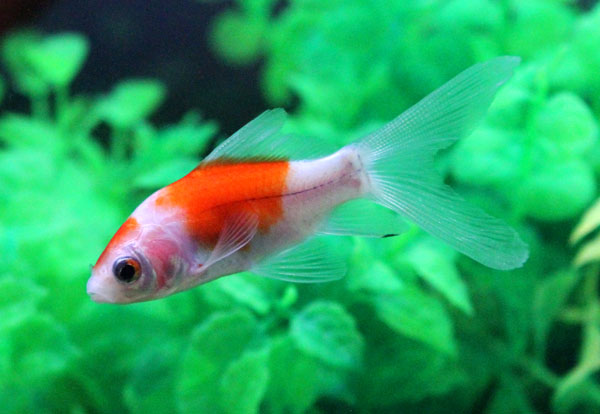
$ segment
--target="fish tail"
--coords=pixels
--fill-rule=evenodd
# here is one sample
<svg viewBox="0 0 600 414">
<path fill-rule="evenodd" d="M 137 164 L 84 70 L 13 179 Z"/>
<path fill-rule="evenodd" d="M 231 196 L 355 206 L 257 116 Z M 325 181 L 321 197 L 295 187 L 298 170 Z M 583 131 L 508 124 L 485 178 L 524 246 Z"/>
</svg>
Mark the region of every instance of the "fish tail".
<svg viewBox="0 0 600 414">
<path fill-rule="evenodd" d="M 475 65 L 461 73 L 389 123 L 354 145 L 365 168 L 370 194 L 380 204 L 404 216 L 434 236 L 444 241 L 462 253 L 483 264 L 492 268 L 505 270 L 520 267 L 528 259 L 528 248 L 515 231 L 501 220 L 492 217 L 476 207 L 468 203 L 443 182 L 434 165 L 434 154 L 470 133 L 485 114 L 496 92 L 512 75 L 513 71 L 520 61 L 518 57 L 505 56 Z"/>
</svg>

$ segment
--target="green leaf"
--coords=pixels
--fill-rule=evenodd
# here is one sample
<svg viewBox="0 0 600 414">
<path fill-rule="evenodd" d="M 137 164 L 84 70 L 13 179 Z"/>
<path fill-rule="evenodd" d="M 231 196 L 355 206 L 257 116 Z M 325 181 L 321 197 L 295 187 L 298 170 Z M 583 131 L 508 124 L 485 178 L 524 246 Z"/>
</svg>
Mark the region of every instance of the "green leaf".
<svg viewBox="0 0 600 414">
<path fill-rule="evenodd" d="M 590 166 L 582 161 L 576 160 L 566 161 L 558 163 L 545 165 L 540 169 L 528 176 L 519 191 L 520 205 L 531 217 L 542 220 L 551 221 L 570 219 L 581 212 L 592 200 L 596 192 L 596 186 L 594 174 Z"/>
<path fill-rule="evenodd" d="M 581 267 L 588 264 L 600 261 L 600 234 L 588 242 L 585 243 L 579 250 L 574 258 L 573 262 L 577 267 Z"/>
<path fill-rule="evenodd" d="M 199 163 L 199 156 L 204 153 L 210 141 L 214 136 L 217 129 L 214 122 L 202 120 L 197 113 L 192 112 L 185 115 L 178 124 L 168 126 L 158 131 L 147 123 L 140 123 L 134 131 L 134 143 L 135 147 L 134 160 L 137 169 L 144 170 L 148 168 L 148 164 L 155 165 L 171 161 L 175 158 L 197 159 Z"/>
<path fill-rule="evenodd" d="M 267 364 L 268 353 L 264 350 L 259 351 L 247 351 L 239 358 L 228 365 L 221 380 L 220 387 L 220 406 L 223 412 L 227 414 L 255 414 L 259 412 L 260 403 L 266 391 L 269 375 Z"/>
<path fill-rule="evenodd" d="M 498 29 L 502 24 L 502 11 L 500 5 L 490 0 L 453 0 L 444 3 L 438 13 L 439 23 L 441 27 L 456 26 L 475 27 L 479 30 L 485 30 Z"/>
<path fill-rule="evenodd" d="M 159 81 L 148 79 L 134 79 L 123 81 L 116 86 L 110 94 L 98 103 L 98 111 L 101 118 L 116 128 L 123 129 L 129 128 L 143 120 L 152 114 L 160 105 L 164 99 L 166 94 L 165 87 Z"/>
<path fill-rule="evenodd" d="M 266 400 L 269 410 L 272 414 L 302 414 L 311 407 L 317 398 L 319 390 L 318 383 L 318 365 L 316 361 L 298 349 L 288 335 L 274 340 L 269 357 L 269 366 L 270 376 Z"/>
<path fill-rule="evenodd" d="M 278 307 L 282 309 L 288 309 L 292 307 L 296 303 L 298 299 L 298 289 L 293 284 L 288 284 L 285 288 L 278 302 Z"/>
<path fill-rule="evenodd" d="M 87 57 L 89 50 L 89 45 L 87 39 L 78 34 L 72 33 L 63 33 L 46 37 L 34 44 L 25 51 L 26 58 L 29 64 L 38 75 L 41 78 L 49 84 L 58 87 L 64 87 L 72 82 L 81 69 Z"/>
<path fill-rule="evenodd" d="M 386 336 L 369 345 L 369 351 L 366 355 L 366 370 L 359 380 L 358 387 L 361 398 L 365 400 L 369 407 L 375 407 L 370 412 L 380 412 L 379 408 L 409 402 L 414 403 L 431 397 L 443 395 L 467 380 L 466 373 L 462 371 L 457 362 L 447 355 L 439 352 L 424 344 L 399 336 L 394 337 Z"/>
<path fill-rule="evenodd" d="M 259 17 L 263 18 L 270 17 L 272 10 L 277 4 L 277 0 L 245 0 L 243 1 L 238 1 L 241 10 L 248 15 L 252 17 Z"/>
<path fill-rule="evenodd" d="M 69 131 L 70 136 L 80 136 L 89 134 L 90 131 L 98 125 L 99 121 L 97 115 L 93 109 L 93 100 L 87 97 L 79 96 L 72 96 L 65 102 L 63 102 L 59 112 L 57 122 L 63 131 Z M 83 140 L 85 145 L 89 145 L 89 140 Z M 81 144 L 79 142 L 75 144 Z"/>
<path fill-rule="evenodd" d="M 9 113 L 0 118 L 0 141 L 7 143 L 14 147 L 20 147 L 31 148 L 35 147 L 53 151 L 60 150 L 63 144 L 62 138 L 59 134 L 55 125 L 49 122 L 32 118 L 24 115 Z"/>
<path fill-rule="evenodd" d="M 582 155 L 589 151 L 597 139 L 598 131 L 597 124 L 591 111 L 584 101 L 578 96 L 569 92 L 563 92 L 553 96 L 542 108 L 536 115 L 534 121 L 536 133 L 557 145 L 564 151 L 571 154 Z"/>
<path fill-rule="evenodd" d="M 189 348 L 183 358 L 176 386 L 176 395 L 180 412 L 212 412 L 219 404 L 220 399 L 219 390 L 219 379 L 224 373 L 229 362 L 240 356 L 254 335 L 256 327 L 256 320 L 249 312 L 240 310 L 234 310 L 227 312 L 218 312 L 213 314 L 193 332 Z"/>
<path fill-rule="evenodd" d="M 2 336 L 11 346 L 13 380 L 26 383 L 34 384 L 39 381 L 49 381 L 52 377 L 64 372 L 70 361 L 78 354 L 77 350 L 69 339 L 66 329 L 49 316 L 40 314 L 35 314 L 24 320 L 12 329 L 2 330 Z"/>
<path fill-rule="evenodd" d="M 572 290 L 579 279 L 579 273 L 572 271 L 562 271 L 549 276 L 540 282 L 536 288 L 533 304 L 534 344 L 538 355 L 544 355 L 547 336 L 552 323 L 565 304 Z"/>
<path fill-rule="evenodd" d="M 359 367 L 362 360 L 363 340 L 351 315 L 347 313 L 343 307 L 337 303 L 322 301 L 318 301 L 310 304 L 301 312 L 294 316 L 291 322 L 290 333 L 298 348 L 310 355 L 336 367 L 350 369 Z"/>
<path fill-rule="evenodd" d="M 3 317 L 0 321 L 0 327 L 14 325 L 23 321 L 23 319 L 34 313 L 40 301 L 46 294 L 46 290 L 42 288 L 29 279 L 18 278 L 11 275 L 2 275 L 0 278 L 0 313 Z"/>
<path fill-rule="evenodd" d="M 473 315 L 473 308 L 467 290 L 466 286 L 459 274 L 454 263 L 455 253 L 446 246 L 432 239 L 427 239 L 416 244 L 408 253 L 408 257 L 416 272 L 420 276 L 433 287 L 445 296 L 448 301 L 459 309 L 469 315 Z"/>
<path fill-rule="evenodd" d="M 175 399 L 173 393 L 173 386 L 175 375 L 174 365 L 178 360 L 180 355 L 176 352 L 181 348 L 174 342 L 164 342 L 157 346 L 141 350 L 141 355 L 131 369 L 131 376 L 124 391 L 124 398 L 128 408 L 132 414 L 170 414 L 175 412 Z"/>
<path fill-rule="evenodd" d="M 488 409 L 484 412 L 487 414 L 503 414 L 507 413 L 516 414 L 533 414 L 537 412 L 531 405 L 528 399 L 527 389 L 520 383 L 519 379 L 512 376 L 505 375 L 502 379 L 499 386 L 489 404 Z"/>
<path fill-rule="evenodd" d="M 237 12 L 232 11 L 228 11 L 221 14 L 216 20 L 211 31 L 211 42 L 213 46 L 226 61 L 239 65 L 247 64 L 255 60 L 262 50 L 264 33 L 267 26 L 266 21 L 258 17 L 248 17 Z"/>
<path fill-rule="evenodd" d="M 390 328 L 403 335 L 426 344 L 441 352 L 452 355 L 456 353 L 456 346 L 453 334 L 453 327 L 452 322 L 442 304 L 434 298 L 424 293 L 419 289 L 413 286 L 406 286 L 401 293 L 390 295 L 379 295 L 373 300 L 377 314 L 381 320 L 387 324 Z"/>
<path fill-rule="evenodd" d="M 486 118 L 490 124 L 503 129 L 507 132 L 507 130 L 524 127 L 527 118 L 529 106 L 532 103 L 533 97 L 530 91 L 530 85 L 527 83 L 523 85 L 511 80 L 499 90 L 491 105 Z M 481 128 L 478 128 L 474 133 L 476 135 Z"/>
<path fill-rule="evenodd" d="M 567 90 L 574 91 L 583 95 L 590 89 L 590 79 L 589 72 L 591 68 L 588 65 L 589 61 L 588 56 L 580 54 L 576 47 L 571 47 L 559 49 L 555 51 L 555 55 L 549 68 L 549 73 L 548 73 L 550 84 L 552 90 Z"/>
<path fill-rule="evenodd" d="M 184 116 L 180 122 L 160 130 L 158 138 L 156 143 L 160 151 L 170 156 L 192 155 L 196 157 L 207 149 L 207 147 L 217 130 L 217 125 L 213 122 L 207 120 L 203 120 L 200 115 L 194 112 L 190 112 Z"/>
<path fill-rule="evenodd" d="M 582 15 L 574 25 L 572 47 L 576 59 L 570 59 L 578 62 L 582 70 L 578 73 L 579 77 L 570 80 L 579 83 L 580 88 L 578 89 L 581 93 L 590 94 L 594 90 L 597 92 L 600 85 L 596 74 L 600 65 L 600 52 L 597 47 L 598 42 L 600 42 L 600 9 L 597 5 L 594 9 L 588 13 Z"/>
<path fill-rule="evenodd" d="M 600 328 L 595 319 L 590 319 L 584 326 L 583 339 L 578 364 L 565 375 L 560 380 L 556 386 L 554 394 L 552 398 L 552 405 L 555 411 L 559 413 L 584 412 L 597 412 L 600 407 L 600 388 L 595 378 L 600 370 Z"/>
<path fill-rule="evenodd" d="M 570 241 L 573 245 L 596 229 L 600 226 L 600 199 L 599 199 L 588 209 L 575 228 L 572 233 L 570 237 Z"/>
<path fill-rule="evenodd" d="M 511 19 L 511 24 L 506 27 L 506 31 L 503 35 L 503 41 L 507 52 L 524 57 L 534 56 L 542 51 L 555 47 L 564 40 L 571 26 L 573 15 L 564 3 L 558 2 L 547 2 L 543 0 L 530 0 L 526 2 L 516 1 L 510 1 Z"/>
<path fill-rule="evenodd" d="M 93 397 L 94 405 L 99 412 L 115 411 L 126 412 L 123 399 L 123 392 L 136 381 L 135 364 L 143 364 L 146 357 L 145 352 L 159 344 L 168 342 L 178 328 L 170 329 L 169 321 L 178 321 L 178 312 L 172 312 L 164 319 L 157 319 L 150 311 L 160 305 L 161 302 L 127 306 L 102 306 L 92 302 L 85 296 L 84 306 L 65 305 L 63 297 L 57 293 L 65 289 L 58 286 L 52 290 L 57 294 L 56 301 L 57 312 L 71 312 L 76 320 L 69 323 L 70 332 L 82 349 L 82 356 L 76 366 L 82 378 L 87 378 L 83 384 Z M 64 267 L 59 267 L 51 273 L 66 287 L 81 286 L 85 280 L 84 273 L 78 272 L 76 277 L 67 284 L 57 276 Z M 189 326 L 186 336 L 180 339 L 185 345 L 189 344 Z M 59 250 L 64 258 L 65 254 L 62 244 Z M 179 372 L 176 365 L 172 365 L 170 369 Z M 180 348 L 178 362 L 183 355 Z M 157 361 L 157 370 L 163 362 Z M 84 296 L 86 292 L 80 292 L 80 297 Z M 136 383 L 135 387 L 142 386 Z"/>
<path fill-rule="evenodd" d="M 205 294 L 208 295 L 208 300 L 214 303 L 220 302 L 216 296 L 222 294 L 232 301 L 226 301 L 228 306 L 235 304 L 241 304 L 246 306 L 258 314 L 263 315 L 267 314 L 271 306 L 271 301 L 264 290 L 258 284 L 258 276 L 250 274 L 239 274 L 231 277 L 223 278 L 214 281 Z"/>
<path fill-rule="evenodd" d="M 2 58 L 12 77 L 16 87 L 20 92 L 28 96 L 35 97 L 46 95 L 48 92 L 48 84 L 31 66 L 27 56 L 30 51 L 35 48 L 41 38 L 37 33 L 23 31 L 14 33 L 8 36 L 3 40 L 2 49 Z"/>
<path fill-rule="evenodd" d="M 217 130 L 216 125 L 212 122 L 202 121 L 198 114 L 192 112 L 186 115 L 180 123 L 165 128 L 158 131 L 146 123 L 140 123 L 134 130 L 132 170 L 135 171 L 135 177 L 134 185 L 140 188 L 146 188 L 153 189 L 164 186 L 184 176 L 197 166 L 200 161 L 200 155 L 204 153 L 209 142 Z"/>
<path fill-rule="evenodd" d="M 133 184 L 135 187 L 149 189 L 155 189 L 163 187 L 179 179 L 187 174 L 195 168 L 198 164 L 198 160 L 191 158 L 175 158 L 153 168 L 148 168 L 147 171 L 141 174 L 134 179 Z"/>
<path fill-rule="evenodd" d="M 520 133 L 510 133 L 504 130 L 488 128 L 478 128 L 473 134 L 459 141 L 453 154 L 452 172 L 457 179 L 465 183 L 484 186 L 504 184 L 513 180 L 520 174 L 523 157 L 523 148 L 522 144 L 523 138 Z"/>
<path fill-rule="evenodd" d="M 401 292 L 404 284 L 400 278 L 396 274 L 392 267 L 379 260 L 377 260 L 361 271 L 357 272 L 350 270 L 350 274 L 348 277 L 348 288 L 355 291 L 375 293 L 387 293 L 391 294 Z M 368 262 L 366 257 L 361 256 L 363 263 Z M 356 258 L 360 260 L 361 257 Z"/>
</svg>

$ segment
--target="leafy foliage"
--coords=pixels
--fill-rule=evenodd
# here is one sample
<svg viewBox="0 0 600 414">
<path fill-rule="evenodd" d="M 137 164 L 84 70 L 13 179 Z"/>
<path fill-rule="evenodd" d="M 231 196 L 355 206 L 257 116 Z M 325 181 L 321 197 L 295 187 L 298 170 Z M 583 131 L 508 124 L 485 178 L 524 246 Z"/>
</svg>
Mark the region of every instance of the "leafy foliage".
<svg viewBox="0 0 600 414">
<path fill-rule="evenodd" d="M 418 0 L 413 2 L 380 0 L 292 1 L 240 0 L 212 23 L 211 45 L 228 63 L 242 65 L 263 60 L 262 85 L 265 96 L 275 104 L 298 103 L 287 129 L 337 146 L 349 142 L 375 129 L 470 64 L 503 54 L 517 54 L 525 58 L 514 79 L 502 88 L 483 125 L 440 157 L 438 167 L 464 196 L 515 226 L 531 246 L 531 258 L 524 268 L 511 272 L 492 271 L 470 261 L 413 227 L 398 237 L 376 240 L 357 238 L 335 240 L 336 248 L 348 254 L 349 274 L 343 281 L 319 285 L 293 285 L 246 274 L 232 276 L 162 300 L 121 307 L 91 303 L 84 288 L 90 267 L 116 228 L 145 196 L 191 170 L 216 139 L 217 125 L 190 111 L 176 125 L 156 126 L 149 120 L 168 94 L 162 82 L 150 79 L 127 79 L 100 96 L 72 94 L 72 82 L 84 65 L 90 46 L 84 37 L 71 33 L 46 36 L 32 31 L 11 34 L 2 39 L 1 55 L 6 74 L 0 81 L 0 103 L 13 92 L 25 95 L 32 106 L 28 114 L 0 110 L 0 396 L 3 412 L 259 413 L 280 414 L 359 412 L 594 413 L 600 409 L 599 242 L 600 209 L 597 204 L 575 225 L 598 194 L 600 90 L 600 5 L 586 12 L 565 1 Z"/>
<path fill-rule="evenodd" d="M 351 368 L 360 366 L 362 351 L 362 339 L 354 324 L 352 317 L 346 313 L 342 307 L 334 303 L 322 302 L 317 301 L 312 303 L 291 321 L 290 333 L 297 346 L 307 354 L 333 366 L 344 368 Z"/>
</svg>

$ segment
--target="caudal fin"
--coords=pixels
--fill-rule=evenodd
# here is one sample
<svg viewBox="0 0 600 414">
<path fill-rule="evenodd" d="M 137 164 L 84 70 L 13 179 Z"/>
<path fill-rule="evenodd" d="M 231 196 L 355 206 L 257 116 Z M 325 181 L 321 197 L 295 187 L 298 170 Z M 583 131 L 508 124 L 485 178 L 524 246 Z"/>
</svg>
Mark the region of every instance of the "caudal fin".
<svg viewBox="0 0 600 414">
<path fill-rule="evenodd" d="M 528 248 L 515 231 L 502 221 L 492 217 L 476 207 L 469 204 L 444 183 L 434 167 L 434 154 L 471 132 L 486 112 L 498 88 L 511 77 L 514 69 L 520 62 L 520 58 L 505 56 L 475 65 L 464 71 L 383 127 L 356 144 L 371 183 L 371 193 L 379 203 L 405 216 L 431 234 L 441 239 L 459 251 L 479 262 L 492 268 L 505 270 L 520 267 L 528 259 Z"/>
</svg>

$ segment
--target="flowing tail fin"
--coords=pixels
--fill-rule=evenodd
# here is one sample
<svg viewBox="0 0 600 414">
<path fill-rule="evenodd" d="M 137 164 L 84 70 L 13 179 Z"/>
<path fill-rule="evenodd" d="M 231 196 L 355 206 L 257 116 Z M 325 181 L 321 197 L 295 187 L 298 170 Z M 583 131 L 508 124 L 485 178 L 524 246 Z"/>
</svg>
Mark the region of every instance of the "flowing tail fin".
<svg viewBox="0 0 600 414">
<path fill-rule="evenodd" d="M 372 194 L 379 203 L 410 219 L 426 231 L 444 241 L 462 253 L 483 264 L 492 268 L 505 270 L 520 267 L 528 259 L 528 247 L 508 225 L 466 202 L 448 186 L 436 172 L 433 159 L 435 154 L 471 132 L 486 112 L 500 86 L 511 77 L 514 69 L 520 62 L 520 58 L 505 56 L 475 65 L 464 71 L 383 127 L 356 144 L 369 178 Z"/>
</svg>

